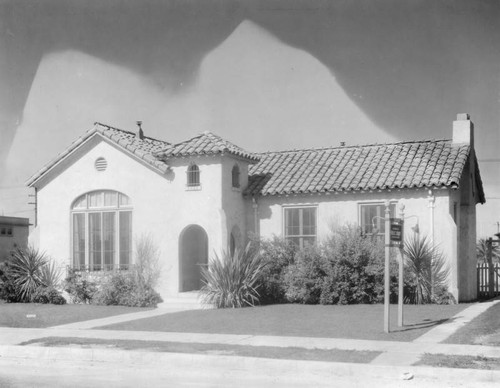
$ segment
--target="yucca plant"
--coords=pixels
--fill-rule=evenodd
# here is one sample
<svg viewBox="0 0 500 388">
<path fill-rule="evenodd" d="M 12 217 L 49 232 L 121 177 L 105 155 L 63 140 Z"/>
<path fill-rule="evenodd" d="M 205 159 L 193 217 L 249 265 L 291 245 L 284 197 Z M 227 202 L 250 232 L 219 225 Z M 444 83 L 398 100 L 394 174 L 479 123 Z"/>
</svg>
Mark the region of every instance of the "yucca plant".
<svg viewBox="0 0 500 388">
<path fill-rule="evenodd" d="M 41 267 L 40 272 L 40 279 L 43 287 L 47 287 L 58 288 L 60 283 L 61 277 L 61 269 L 57 267 L 53 261 L 49 261 Z"/>
<path fill-rule="evenodd" d="M 30 302 L 33 295 L 38 287 L 43 285 L 42 274 L 42 268 L 47 264 L 48 260 L 45 255 L 32 247 L 29 247 L 24 250 L 17 248 L 16 249 L 10 261 L 10 269 L 13 276 L 13 283 L 20 301 L 26 302 Z"/>
<path fill-rule="evenodd" d="M 235 250 L 233 256 L 227 251 L 222 251 L 222 258 L 216 254 L 209 262 L 208 266 L 202 268 L 202 280 L 204 284 L 201 290 L 202 302 L 206 304 L 212 305 L 217 308 L 233 308 L 249 306 L 253 306 L 259 302 L 259 289 L 262 272 L 265 265 L 258 251 L 250 249 L 250 243 L 244 251 Z"/>
<path fill-rule="evenodd" d="M 405 263 L 406 269 L 410 274 L 412 281 L 413 295 L 406 300 L 414 304 L 419 304 L 432 303 L 435 299 L 434 290 L 447 290 L 447 281 L 449 274 L 449 268 L 445 258 L 439 249 L 428 240 L 426 236 L 420 237 L 417 233 L 405 241 L 404 246 Z"/>
</svg>

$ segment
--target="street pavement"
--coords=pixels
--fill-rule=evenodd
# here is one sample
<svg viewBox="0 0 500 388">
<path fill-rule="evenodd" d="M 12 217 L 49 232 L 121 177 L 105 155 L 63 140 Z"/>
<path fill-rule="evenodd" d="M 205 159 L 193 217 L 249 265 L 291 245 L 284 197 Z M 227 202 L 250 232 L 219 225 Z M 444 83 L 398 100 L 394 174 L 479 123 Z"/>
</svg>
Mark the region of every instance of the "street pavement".
<svg viewBox="0 0 500 388">
<path fill-rule="evenodd" d="M 498 386 L 500 371 L 436 368 L 412 366 L 424 353 L 438 354 L 500 357 L 500 347 L 487 346 L 444 344 L 440 342 L 500 300 L 478 303 L 459 313 L 447 323 L 443 323 L 412 342 L 354 340 L 349 339 L 186 333 L 97 330 L 93 328 L 115 323 L 176 312 L 180 309 L 164 307 L 159 309 L 42 329 L 0 328 L 0 387 L 46 387 L 110 386 L 114 387 L 143 386 L 191 386 L 214 387 L 236 386 L 261 387 L 337 386 L 354 387 L 362 386 L 383 387 L 480 387 Z M 219 344 L 255 346 L 292 347 L 311 349 L 369 350 L 383 352 L 370 364 L 360 364 L 272 359 L 218 355 L 166 353 L 98 348 L 64 347 L 18 346 L 22 342 L 46 337 L 68 337 Z"/>
</svg>

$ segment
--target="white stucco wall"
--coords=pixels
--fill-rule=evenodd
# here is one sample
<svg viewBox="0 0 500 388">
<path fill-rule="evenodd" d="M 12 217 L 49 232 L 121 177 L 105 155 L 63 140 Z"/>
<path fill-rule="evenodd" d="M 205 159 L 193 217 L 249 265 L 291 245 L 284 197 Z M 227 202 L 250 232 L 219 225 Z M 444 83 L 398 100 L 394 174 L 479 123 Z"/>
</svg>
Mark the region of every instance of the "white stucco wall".
<svg viewBox="0 0 500 388">
<path fill-rule="evenodd" d="M 132 226 L 133 235 L 135 239 L 144 234 L 150 234 L 161 250 L 162 274 L 158 290 L 163 296 L 177 292 L 179 288 L 179 237 L 183 229 L 192 224 L 200 225 L 207 232 L 209 253 L 227 243 L 220 227 L 224 216 L 221 204 L 221 168 L 220 157 L 205 157 L 178 159 L 172 162 L 170 172 L 163 176 L 127 154 L 104 141 L 100 141 L 95 144 L 91 143 L 66 161 L 64 168 L 60 168 L 38 191 L 39 225 L 36 232 L 40 248 L 52 256 L 61 267 L 65 267 L 71 263 L 71 238 L 70 211 L 73 201 L 82 194 L 96 190 L 114 190 L 129 196 L 133 207 Z M 190 162 L 195 162 L 200 168 L 201 190 L 186 190 L 186 169 Z M 94 167 L 94 162 L 99 157 L 104 157 L 109 165 L 105 171 L 99 172 Z"/>
</svg>

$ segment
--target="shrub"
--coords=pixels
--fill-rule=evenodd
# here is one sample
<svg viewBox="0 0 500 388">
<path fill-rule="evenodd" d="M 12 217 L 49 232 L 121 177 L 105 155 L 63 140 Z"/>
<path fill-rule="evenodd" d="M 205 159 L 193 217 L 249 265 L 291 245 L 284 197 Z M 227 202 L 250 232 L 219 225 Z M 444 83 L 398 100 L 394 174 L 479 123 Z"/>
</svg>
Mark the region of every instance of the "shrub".
<svg viewBox="0 0 500 388">
<path fill-rule="evenodd" d="M 295 259 L 295 263 L 291 265 L 285 270 L 284 281 L 286 285 L 286 297 L 289 302 L 307 304 L 316 304 L 320 301 L 324 280 L 327 274 L 327 264 L 324 257 L 317 246 L 308 246 L 298 252 Z"/>
<path fill-rule="evenodd" d="M 133 269 L 138 277 L 138 280 L 142 285 L 147 286 L 153 289 L 157 286 L 161 272 L 160 251 L 158 247 L 150 235 L 143 235 L 136 240 L 135 257 L 136 262 Z"/>
<path fill-rule="evenodd" d="M 476 245 L 476 255 L 478 262 L 487 262 L 487 253 L 488 251 L 487 240 L 483 238 L 479 239 Z M 496 244 L 492 244 L 491 250 L 492 256 L 492 262 L 496 262 L 500 261 L 500 246 Z"/>
<path fill-rule="evenodd" d="M 43 286 L 39 286 L 33 294 L 31 302 L 36 303 L 49 304 L 54 304 L 59 305 L 66 304 L 66 300 L 64 298 L 58 290 L 51 286 L 47 287 Z"/>
<path fill-rule="evenodd" d="M 10 269 L 9 262 L 5 260 L 5 262 L 0 263 L 0 299 L 7 301 L 5 302 L 13 303 L 20 302 L 19 295 L 16 291 L 16 288 L 14 282 L 14 277 Z"/>
<path fill-rule="evenodd" d="M 9 262 L 10 274 L 12 275 L 14 288 L 20 302 L 30 302 L 33 294 L 39 286 L 43 285 L 42 268 L 47 264 L 48 260 L 45 255 L 32 247 L 28 247 L 25 251 L 17 247 L 12 257 Z"/>
<path fill-rule="evenodd" d="M 263 269 L 265 265 L 258 251 L 251 249 L 251 244 L 248 245 L 244 252 L 236 249 L 233 255 L 224 250 L 221 258 L 216 253 L 214 258 L 211 259 L 207 267 L 202 268 L 202 280 L 204 285 L 200 291 L 202 296 L 203 303 L 213 305 L 217 308 L 232 308 L 248 306 L 254 306 L 259 300 L 259 295 L 258 290 Z"/>
<path fill-rule="evenodd" d="M 408 303 L 417 304 L 434 303 L 436 300 L 451 299 L 446 295 L 447 291 L 447 281 L 449 273 L 449 268 L 443 255 L 436 246 L 432 245 L 426 236 L 414 235 L 405 241 L 404 250 L 406 261 L 406 268 L 410 275 L 411 280 L 408 286 L 412 292 L 406 298 Z M 436 289 L 441 293 L 437 296 Z"/>
<path fill-rule="evenodd" d="M 358 227 L 349 225 L 335 229 L 322 245 L 303 248 L 295 255 L 295 263 L 288 267 L 285 278 L 286 288 L 286 297 L 289 302 L 311 304 L 317 303 L 330 304 L 377 303 L 384 300 L 384 265 L 385 257 L 382 242 L 362 235 Z M 390 268 L 391 290 L 390 301 L 397 301 L 397 276 L 398 266 L 395 260 L 391 260 Z"/>
<path fill-rule="evenodd" d="M 259 244 L 261 257 L 264 264 L 261 275 L 261 286 L 259 290 L 260 296 L 260 303 L 264 304 L 277 303 L 282 303 L 286 302 L 286 288 L 285 275 L 287 268 L 295 262 L 295 256 L 298 249 L 296 245 L 285 239 L 274 236 L 272 240 L 262 240 Z"/>
<path fill-rule="evenodd" d="M 80 303 L 87 304 L 91 303 L 93 297 L 97 290 L 97 287 L 95 283 L 87 280 L 82 277 L 81 273 L 73 269 L 69 268 L 68 270 L 68 274 L 65 280 L 65 285 L 64 290 L 71 295 L 71 299 L 73 303 Z"/>
<path fill-rule="evenodd" d="M 94 304 L 107 305 L 119 305 L 133 307 L 156 307 L 158 303 L 162 302 L 160 295 L 151 287 L 142 283 L 134 271 L 121 271 L 115 273 L 102 284 L 100 289 L 95 294 L 92 301 Z"/>
</svg>

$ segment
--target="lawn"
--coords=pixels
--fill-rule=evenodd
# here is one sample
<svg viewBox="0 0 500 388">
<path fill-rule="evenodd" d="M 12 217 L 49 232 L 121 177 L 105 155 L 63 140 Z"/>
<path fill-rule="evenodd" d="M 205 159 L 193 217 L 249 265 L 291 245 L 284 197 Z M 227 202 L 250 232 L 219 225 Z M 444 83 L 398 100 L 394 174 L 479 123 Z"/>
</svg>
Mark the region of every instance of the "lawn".
<svg viewBox="0 0 500 388">
<path fill-rule="evenodd" d="M 489 370 L 500 370 L 500 358 L 492 358 L 480 356 L 463 356 L 439 354 L 425 354 L 415 365 L 419 365 L 439 367 L 452 368 L 478 369 Z"/>
<path fill-rule="evenodd" d="M 455 344 L 469 344 L 497 346 L 500 346 L 500 303 L 497 303 L 474 319 L 468 324 L 461 328 L 447 339 L 443 342 Z"/>
<path fill-rule="evenodd" d="M 294 347 L 283 348 L 281 347 L 259 346 L 250 346 L 219 344 L 187 343 L 155 341 L 125 340 L 113 340 L 65 337 L 48 337 L 28 341 L 20 344 L 21 345 L 61 346 L 72 346 L 79 345 L 86 348 L 115 348 L 127 350 L 141 350 L 161 352 L 190 353 L 200 354 L 223 355 L 251 357 L 258 357 L 295 360 L 307 360 L 337 362 L 362 363 L 369 363 L 382 352 L 370 351 L 362 351 L 335 349 L 330 350 L 314 349 L 306 349 Z"/>
<path fill-rule="evenodd" d="M 148 310 L 148 308 L 113 306 L 79 305 L 73 304 L 59 305 L 24 303 L 0 303 L 0 327 L 42 328 L 76 322 L 102 318 L 117 315 L 138 312 Z"/>
<path fill-rule="evenodd" d="M 206 333 L 262 335 L 343 338 L 378 340 L 412 341 L 437 325 L 446 321 L 471 304 L 447 305 L 409 305 L 404 307 L 405 319 L 405 327 L 397 328 L 397 305 L 391 305 L 391 333 L 387 334 L 383 332 L 383 305 L 353 305 L 345 306 L 301 305 L 285 304 L 238 309 L 196 310 L 174 313 L 101 327 L 98 329 Z"/>
</svg>

